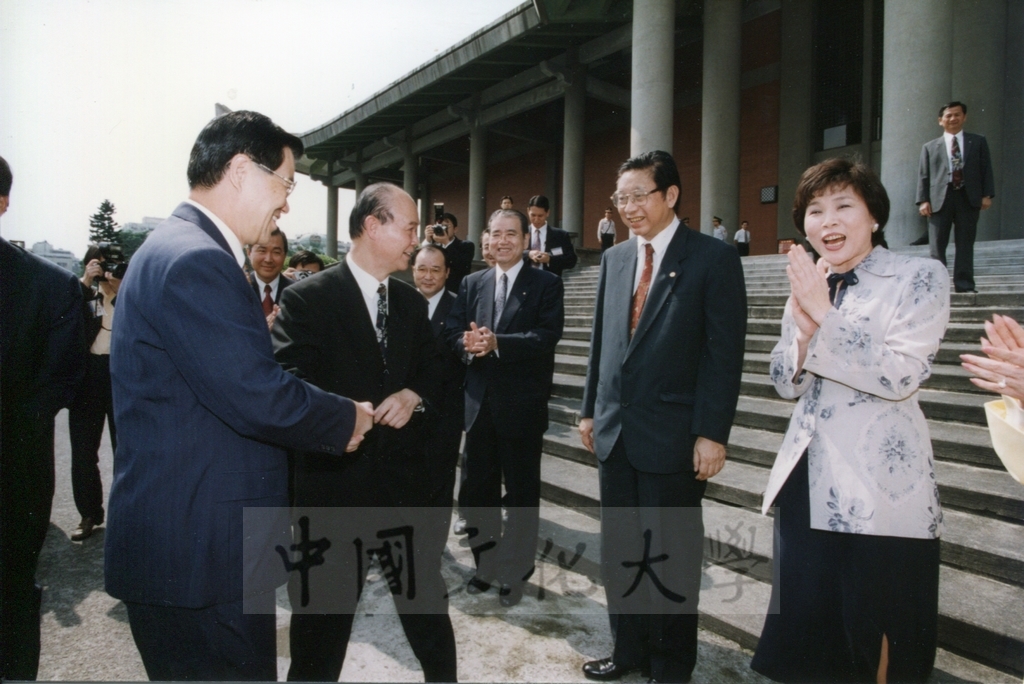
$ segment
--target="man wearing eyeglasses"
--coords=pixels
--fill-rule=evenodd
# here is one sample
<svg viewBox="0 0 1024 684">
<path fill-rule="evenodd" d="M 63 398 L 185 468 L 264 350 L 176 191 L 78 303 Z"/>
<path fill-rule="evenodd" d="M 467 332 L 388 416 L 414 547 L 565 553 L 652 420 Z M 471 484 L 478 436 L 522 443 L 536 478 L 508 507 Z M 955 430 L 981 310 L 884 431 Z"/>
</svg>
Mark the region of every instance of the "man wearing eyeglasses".
<svg viewBox="0 0 1024 684">
<path fill-rule="evenodd" d="M 317 451 L 342 461 L 373 425 L 373 407 L 323 391 L 284 371 L 275 360 L 261 306 L 243 271 L 243 244 L 266 244 L 288 206 L 296 157 L 303 153 L 302 142 L 259 113 L 239 111 L 212 120 L 199 135 L 188 163 L 189 197 L 151 235 L 135 255 L 120 289 L 111 345 L 111 375 L 118 440 L 109 504 L 105 551 L 106 591 L 125 603 L 133 636 L 150 680 L 275 680 L 277 676 L 274 589 L 286 580 L 274 546 L 289 545 L 287 448 Z M 243 510 L 256 507 L 280 508 L 280 524 L 242 525 Z"/>
<path fill-rule="evenodd" d="M 658 150 L 633 157 L 621 166 L 612 201 L 635 238 L 608 249 L 602 260 L 579 432 L 584 446 L 598 457 L 602 511 L 601 527 L 602 569 L 614 642 L 611 656 L 586 663 L 582 672 L 590 680 L 610 681 L 636 670 L 660 682 L 689 682 L 696 660 L 699 593 L 703 552 L 703 524 L 700 508 L 707 481 L 722 469 L 740 387 L 746 324 L 746 305 L 743 273 L 737 251 L 719 240 L 684 227 L 675 216 L 682 188 L 676 164 L 670 154 Z M 646 561 L 648 570 L 642 578 L 637 568 Z"/>
</svg>

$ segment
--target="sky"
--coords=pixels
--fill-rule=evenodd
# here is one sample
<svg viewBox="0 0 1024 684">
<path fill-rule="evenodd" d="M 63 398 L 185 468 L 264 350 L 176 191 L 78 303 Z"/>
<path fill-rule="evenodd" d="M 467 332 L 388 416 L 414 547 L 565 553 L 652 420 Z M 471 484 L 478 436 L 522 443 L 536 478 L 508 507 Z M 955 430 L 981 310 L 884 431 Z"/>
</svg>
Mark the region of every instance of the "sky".
<svg viewBox="0 0 1024 684">
<path fill-rule="evenodd" d="M 88 242 L 89 218 L 106 198 L 115 204 L 118 223 L 139 222 L 146 216 L 165 218 L 187 195 L 186 169 L 189 153 L 199 131 L 213 117 L 215 103 L 262 112 L 286 129 L 299 135 L 341 114 L 517 6 L 519 0 L 153 0 L 0 0 L 0 154 L 11 166 L 14 177 L 10 208 L 0 220 L 0 235 L 9 240 L 44 241 L 82 257 Z M 289 201 L 291 209 L 278 223 L 289 236 L 326 230 L 326 188 L 302 175 Z M 342 189 L 339 199 L 340 233 L 343 238 L 354 193 Z"/>
</svg>

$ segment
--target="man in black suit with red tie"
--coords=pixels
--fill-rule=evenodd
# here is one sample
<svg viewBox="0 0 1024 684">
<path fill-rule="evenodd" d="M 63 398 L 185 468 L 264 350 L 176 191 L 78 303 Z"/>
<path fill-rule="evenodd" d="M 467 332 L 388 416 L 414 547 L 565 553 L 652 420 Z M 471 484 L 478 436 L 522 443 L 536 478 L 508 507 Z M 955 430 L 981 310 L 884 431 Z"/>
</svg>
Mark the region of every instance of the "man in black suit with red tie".
<svg viewBox="0 0 1024 684">
<path fill-rule="evenodd" d="M 309 452 L 297 454 L 294 483 L 296 516 L 308 516 L 311 535 L 326 528 L 339 530 L 321 564 L 308 572 L 308 606 L 302 607 L 297 576 L 292 576 L 291 665 L 287 678 L 294 681 L 337 681 L 344 661 L 356 606 L 367 571 L 369 551 L 353 550 L 353 540 L 375 548 L 385 532 L 404 529 L 410 534 L 409 546 L 397 541 L 415 564 L 415 574 L 391 589 L 408 640 L 422 667 L 426 681 L 456 681 L 455 637 L 448 613 L 447 589 L 439 571 L 448 519 L 436 525 L 418 513 L 434 503 L 423 484 L 432 467 L 427 446 L 432 422 L 438 421 L 443 364 L 427 315 L 427 302 L 413 287 L 389 275 L 407 269 L 417 243 L 419 221 L 415 203 L 400 187 L 385 183 L 369 185 L 358 198 L 348 221 L 353 247 L 341 264 L 287 288 L 272 332 L 276 358 L 287 370 L 328 391 L 341 391 L 375 405 L 375 427 L 351 457 L 340 460 Z M 389 555 L 381 549 L 376 558 L 385 566 Z M 337 509 L 335 515 L 314 509 Z M 413 572 L 412 562 L 402 566 Z"/>
<path fill-rule="evenodd" d="M 721 470 L 740 389 L 746 324 L 746 304 L 743 273 L 738 252 L 726 243 L 682 226 L 675 214 L 682 188 L 676 164 L 668 152 L 656 151 L 636 156 L 621 165 L 613 202 L 635 238 L 607 250 L 602 260 L 579 431 L 584 446 L 598 457 L 600 478 L 602 567 L 614 644 L 612 656 L 586 663 L 582 670 L 588 679 L 608 682 L 636 669 L 660 682 L 689 682 L 697 657 L 698 604 L 703 553 L 703 524 L 700 506 L 709 479 Z M 640 585 L 637 565 L 651 558 L 650 574 Z"/>
<path fill-rule="evenodd" d="M 288 243 L 285 233 L 279 229 L 275 229 L 268 239 L 258 244 L 251 245 L 248 252 L 249 260 L 252 266 L 251 283 L 261 302 L 262 307 L 269 324 L 273 324 L 275 312 L 280 302 L 283 290 L 296 281 L 282 275 L 282 268 L 287 255 Z"/>
<path fill-rule="evenodd" d="M 466 475 L 459 497 L 460 512 L 465 518 L 477 570 L 467 589 L 469 593 L 486 592 L 496 581 L 499 586 L 499 602 L 506 607 L 514 606 L 522 599 L 523 585 L 533 571 L 539 520 L 540 468 L 543 435 L 548 426 L 547 404 L 552 388 L 555 347 L 562 335 L 564 322 L 562 279 L 540 269 L 530 268 L 522 259 L 529 233 L 527 218 L 515 210 L 498 210 L 490 216 L 491 249 L 497 266 L 466 277 L 448 319 L 446 335 L 450 346 L 468 363 L 465 386 Z M 501 485 L 504 478 L 508 521 L 502 530 Z"/>
</svg>

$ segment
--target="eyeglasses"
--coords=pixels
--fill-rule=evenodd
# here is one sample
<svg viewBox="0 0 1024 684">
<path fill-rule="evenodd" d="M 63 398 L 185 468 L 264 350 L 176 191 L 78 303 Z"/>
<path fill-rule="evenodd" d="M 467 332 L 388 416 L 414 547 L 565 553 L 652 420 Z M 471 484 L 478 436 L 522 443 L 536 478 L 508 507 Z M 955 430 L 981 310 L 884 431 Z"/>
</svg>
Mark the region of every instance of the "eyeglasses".
<svg viewBox="0 0 1024 684">
<path fill-rule="evenodd" d="M 654 193 L 661 192 L 660 188 L 644 192 L 622 193 L 616 192 L 610 198 L 613 205 L 621 208 L 626 206 L 631 199 L 636 206 L 642 206 L 646 204 L 648 200 L 648 196 Z"/>
<path fill-rule="evenodd" d="M 286 196 L 289 196 L 294 190 L 296 185 L 296 181 L 284 177 L 274 171 L 266 166 L 254 160 L 254 164 L 264 171 L 273 175 L 283 182 L 286 188 Z"/>
</svg>

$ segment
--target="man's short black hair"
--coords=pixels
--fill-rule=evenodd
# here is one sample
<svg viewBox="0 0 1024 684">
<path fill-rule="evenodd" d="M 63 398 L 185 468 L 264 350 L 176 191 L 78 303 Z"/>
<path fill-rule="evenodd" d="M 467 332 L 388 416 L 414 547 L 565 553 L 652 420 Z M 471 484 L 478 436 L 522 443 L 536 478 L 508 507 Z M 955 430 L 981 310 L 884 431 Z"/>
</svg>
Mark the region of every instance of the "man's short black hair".
<svg viewBox="0 0 1024 684">
<path fill-rule="evenodd" d="M 187 174 L 190 188 L 212 188 L 220 182 L 232 158 L 237 154 L 244 154 L 256 162 L 272 170 L 279 168 L 284 160 L 284 148 L 290 148 L 296 160 L 302 155 L 304 147 L 299 138 L 285 131 L 267 116 L 251 111 L 239 111 L 226 114 L 211 121 L 200 133 L 191 151 Z"/>
<path fill-rule="evenodd" d="M 947 109 L 955 107 L 960 107 L 965 117 L 967 113 L 967 105 L 962 102 L 958 101 L 951 101 L 941 107 L 938 115 L 941 119 Z"/>
<path fill-rule="evenodd" d="M 293 255 L 289 261 L 289 267 L 294 268 L 314 263 L 319 265 L 320 269 L 323 270 L 325 266 L 323 261 L 320 256 L 309 250 L 300 250 Z"/>
<path fill-rule="evenodd" d="M 374 216 L 384 225 L 393 219 L 391 208 L 392 195 L 401 189 L 393 184 L 386 182 L 379 182 L 367 186 L 359 196 L 350 214 L 349 223 L 349 233 L 351 238 L 355 239 L 362 235 L 364 222 L 367 217 Z"/>
<path fill-rule="evenodd" d="M 270 237 L 275 237 L 280 236 L 282 241 L 283 246 L 285 253 L 287 253 L 289 246 L 288 240 L 285 233 L 279 228 L 275 228 L 275 230 L 270 233 Z M 257 245 L 253 244 L 248 246 L 250 250 Z"/>
<path fill-rule="evenodd" d="M 533 207 L 537 207 L 546 211 L 550 211 L 550 203 L 548 197 L 541 195 L 537 195 L 532 197 L 531 197 L 528 203 L 528 208 Z"/>
<path fill-rule="evenodd" d="M 442 221 L 446 219 L 452 223 L 453 228 L 458 228 L 458 221 L 455 215 L 451 213 L 442 213 L 441 219 Z"/>
<path fill-rule="evenodd" d="M 617 177 L 621 177 L 625 173 L 632 170 L 650 170 L 658 191 L 665 192 L 670 186 L 676 186 L 681 196 L 681 181 L 677 166 L 671 154 L 661 150 L 656 150 L 637 155 L 624 162 L 618 169 Z M 678 200 L 675 209 L 679 206 Z"/>
<path fill-rule="evenodd" d="M 447 261 L 447 254 L 444 250 L 432 243 L 426 243 L 417 247 L 412 256 L 411 263 L 415 264 L 419 253 L 433 251 L 441 255 L 442 259 L 445 263 L 445 269 L 449 269 Z"/>
<path fill-rule="evenodd" d="M 0 157 L 0 197 L 9 197 L 13 181 L 13 176 L 9 165 L 3 157 Z"/>
<path fill-rule="evenodd" d="M 508 200 L 514 203 L 513 199 L 510 195 L 506 195 L 501 198 L 501 201 Z"/>
<path fill-rule="evenodd" d="M 490 232 L 490 228 L 494 221 L 500 218 L 516 218 L 520 223 L 521 230 L 524 235 L 529 235 L 529 220 L 523 213 L 513 209 L 498 209 L 491 214 L 488 220 L 487 232 Z M 532 206 L 541 206 L 539 205 L 531 205 Z M 547 200 L 541 196 L 545 201 Z"/>
</svg>

